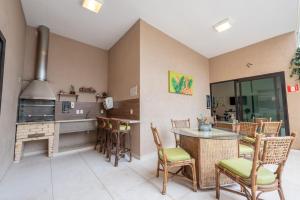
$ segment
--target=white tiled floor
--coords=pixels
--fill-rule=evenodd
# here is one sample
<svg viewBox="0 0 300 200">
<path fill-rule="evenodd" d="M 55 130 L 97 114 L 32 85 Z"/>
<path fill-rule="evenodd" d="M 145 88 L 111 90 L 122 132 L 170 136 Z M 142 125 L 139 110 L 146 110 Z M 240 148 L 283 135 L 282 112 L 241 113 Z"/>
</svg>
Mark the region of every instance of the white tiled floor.
<svg viewBox="0 0 300 200">
<path fill-rule="evenodd" d="M 167 195 L 161 195 L 162 179 L 155 177 L 156 159 L 155 157 L 143 161 L 135 160 L 130 163 L 123 161 L 119 162 L 119 167 L 115 168 L 112 164 L 107 162 L 102 154 L 92 151 L 88 151 L 82 153 L 59 157 L 51 159 L 43 156 L 26 157 L 18 164 L 13 164 L 10 168 L 0 184 L 0 200 L 142 200 L 201 200 L 211 200 L 215 199 L 215 194 L 214 190 L 192 192 L 190 182 L 178 177 L 172 177 L 168 184 Z M 299 199 L 297 195 L 300 188 L 300 151 L 292 151 L 286 166 L 284 177 L 284 191 L 287 200 L 294 200 Z M 221 191 L 221 200 L 236 200 L 245 198 L 233 194 Z M 279 199 L 276 192 L 264 194 L 263 199 L 275 200 Z"/>
</svg>

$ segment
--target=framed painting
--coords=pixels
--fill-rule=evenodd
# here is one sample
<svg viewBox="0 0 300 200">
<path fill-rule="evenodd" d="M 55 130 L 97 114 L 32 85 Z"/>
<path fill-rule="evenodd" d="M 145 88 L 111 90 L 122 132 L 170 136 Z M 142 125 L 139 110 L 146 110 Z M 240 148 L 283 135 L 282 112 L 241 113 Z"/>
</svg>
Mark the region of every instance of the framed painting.
<svg viewBox="0 0 300 200">
<path fill-rule="evenodd" d="M 173 71 L 169 71 L 168 78 L 169 76 L 169 92 L 172 93 L 187 95 L 192 95 L 193 93 L 193 80 L 192 76 L 179 73 Z"/>
</svg>

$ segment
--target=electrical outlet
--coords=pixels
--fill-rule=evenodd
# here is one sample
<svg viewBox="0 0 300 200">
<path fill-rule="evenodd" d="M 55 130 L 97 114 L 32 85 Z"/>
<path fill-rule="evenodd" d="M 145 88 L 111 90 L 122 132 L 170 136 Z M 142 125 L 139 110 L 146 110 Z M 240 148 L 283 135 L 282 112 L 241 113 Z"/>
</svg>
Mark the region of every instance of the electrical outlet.
<svg viewBox="0 0 300 200">
<path fill-rule="evenodd" d="M 133 115 L 133 109 L 130 109 L 130 115 Z"/>
<path fill-rule="evenodd" d="M 85 113 L 84 112 L 81 108 L 80 113 L 81 114 Z"/>
<path fill-rule="evenodd" d="M 79 110 L 76 110 L 76 113 L 77 115 L 81 113 L 80 112 Z"/>
<path fill-rule="evenodd" d="M 131 97 L 139 95 L 138 94 L 138 87 L 136 86 L 134 86 L 130 88 L 130 92 L 129 92 Z"/>
</svg>

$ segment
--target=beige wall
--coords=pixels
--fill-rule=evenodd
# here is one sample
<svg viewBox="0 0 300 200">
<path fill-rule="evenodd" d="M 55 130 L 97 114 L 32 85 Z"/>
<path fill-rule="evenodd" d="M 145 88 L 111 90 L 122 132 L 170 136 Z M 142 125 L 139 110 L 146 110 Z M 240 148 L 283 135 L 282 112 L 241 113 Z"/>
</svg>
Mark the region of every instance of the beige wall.
<svg viewBox="0 0 300 200">
<path fill-rule="evenodd" d="M 141 48 L 140 57 L 141 61 L 140 72 L 141 87 L 140 91 L 141 123 L 141 156 L 155 152 L 155 148 L 150 127 L 150 121 L 159 129 L 162 141 L 165 146 L 174 146 L 174 136 L 168 131 L 171 127 L 170 119 L 179 119 L 190 118 L 193 127 L 196 127 L 196 117 L 203 113 L 210 114 L 210 111 L 206 109 L 206 95 L 209 94 L 209 66 L 208 59 L 199 54 L 146 23 L 141 20 Z M 188 96 L 168 93 L 168 71 L 170 70 L 192 75 L 194 80 L 194 87 L 193 96 Z"/>
<path fill-rule="evenodd" d="M 286 84 L 296 84 L 295 78 L 290 78 L 289 63 L 295 52 L 296 46 L 296 37 L 295 33 L 288 33 L 283 35 L 282 35 L 253 45 L 210 59 L 210 82 L 215 82 L 240 78 L 270 73 L 283 71 L 285 72 Z M 299 114 L 300 110 L 299 106 L 300 98 L 300 93 L 291 93 L 287 95 L 290 129 L 299 133 L 300 133 L 300 116 Z M 295 147 L 300 149 L 300 136 L 298 135 L 296 140 Z M 245 66 L 249 62 L 254 65 L 249 68 Z"/>
<path fill-rule="evenodd" d="M 17 109 L 18 97 L 20 89 L 20 79 L 22 75 L 24 57 L 25 35 L 26 24 L 20 2 L 19 0 L 10 0 L 8 1 L 0 0 L 0 29 L 5 37 L 6 39 L 6 50 L 4 70 L 2 101 L 0 119 L 0 180 L 13 159 L 15 136 L 15 128 Z"/>
<path fill-rule="evenodd" d="M 99 92 L 107 91 L 108 56 L 108 52 L 104 50 L 81 43 L 74 40 L 70 39 L 51 33 L 49 41 L 48 69 L 47 78 L 56 94 L 61 89 L 68 92 L 72 83 L 75 87 L 76 92 L 82 86 L 95 88 Z M 27 82 L 34 78 L 36 50 L 37 32 L 36 28 L 31 27 L 27 27 L 26 44 L 23 79 Z M 85 102 L 86 101 L 91 102 L 95 101 L 95 94 L 87 94 L 79 93 L 79 101 Z"/>
<path fill-rule="evenodd" d="M 108 91 L 110 96 L 114 97 L 114 100 L 121 100 L 134 99 L 139 97 L 139 93 L 140 73 L 139 75 L 140 67 L 140 25 L 139 21 L 133 25 L 125 35 L 110 49 L 109 54 L 109 62 L 108 85 Z M 135 87 L 133 86 L 138 86 L 138 96 L 130 96 L 130 88 Z"/>
<path fill-rule="evenodd" d="M 117 101 L 123 100 L 134 99 L 139 98 L 140 78 L 140 25 L 139 21 L 134 24 L 122 38 L 109 50 L 109 59 L 108 82 L 108 91 L 109 95 L 113 97 Z M 138 158 L 140 157 L 140 125 L 136 124 L 132 126 L 132 151 L 134 156 Z M 136 86 L 138 87 L 137 96 L 130 96 L 130 88 L 135 87 Z"/>
</svg>

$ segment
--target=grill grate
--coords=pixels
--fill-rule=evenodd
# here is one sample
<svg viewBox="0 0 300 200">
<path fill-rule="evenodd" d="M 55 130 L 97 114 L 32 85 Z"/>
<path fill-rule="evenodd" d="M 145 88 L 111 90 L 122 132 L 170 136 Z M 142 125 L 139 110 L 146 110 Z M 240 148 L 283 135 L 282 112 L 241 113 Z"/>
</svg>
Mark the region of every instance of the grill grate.
<svg viewBox="0 0 300 200">
<path fill-rule="evenodd" d="M 19 104 L 18 121 L 19 122 L 30 122 L 49 121 L 54 121 L 55 119 L 55 101 L 53 100 L 41 100 L 25 99 L 21 99 Z"/>
</svg>

